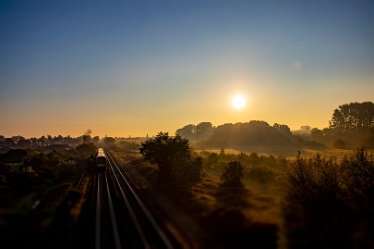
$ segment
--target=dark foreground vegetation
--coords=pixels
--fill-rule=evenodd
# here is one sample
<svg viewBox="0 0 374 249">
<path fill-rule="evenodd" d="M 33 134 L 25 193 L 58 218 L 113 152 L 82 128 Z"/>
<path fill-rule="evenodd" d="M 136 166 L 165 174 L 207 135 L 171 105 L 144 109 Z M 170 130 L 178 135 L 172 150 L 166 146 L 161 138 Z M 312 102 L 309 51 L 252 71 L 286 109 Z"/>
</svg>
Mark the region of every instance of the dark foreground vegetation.
<svg viewBox="0 0 374 249">
<path fill-rule="evenodd" d="M 224 150 L 218 153 L 204 151 L 197 153 L 192 151 L 188 141 L 178 136 L 170 136 L 166 133 L 162 133 L 142 143 L 140 149 L 142 155 L 149 164 L 139 158 L 133 159 L 127 167 L 144 188 L 154 189 L 160 196 L 164 195 L 173 204 L 165 208 L 171 217 L 177 208 L 182 213 L 173 218 L 183 220 L 185 227 L 198 242 L 198 247 L 211 248 L 373 248 L 373 237 L 374 171 L 373 156 L 363 148 L 358 150 L 339 161 L 335 158 L 324 158 L 317 154 L 311 158 L 305 158 L 299 154 L 296 159 L 288 159 L 281 157 L 261 156 L 256 153 L 227 154 Z M 121 149 L 117 147 L 117 155 L 121 155 Z"/>
<path fill-rule="evenodd" d="M 284 212 L 287 236 L 289 240 L 290 248 L 374 248 L 374 242 L 374 199 L 374 166 L 373 155 L 368 153 L 363 149 L 359 149 L 354 156 L 345 159 L 339 163 L 333 159 L 322 158 L 318 155 L 308 160 L 299 157 L 291 163 L 291 167 L 287 173 L 287 190 L 285 199 Z"/>
<path fill-rule="evenodd" d="M 75 188 L 78 180 L 87 167 L 87 159 L 95 153 L 96 147 L 93 143 L 87 142 L 66 150 L 64 145 L 62 150 L 56 151 L 53 146 L 47 146 L 43 148 L 11 149 L 0 155 L 0 235 L 2 248 L 65 248 L 70 247 L 74 235 L 72 227 L 74 220 L 74 214 L 69 214 L 70 210 L 80 199 L 80 192 Z"/>
</svg>

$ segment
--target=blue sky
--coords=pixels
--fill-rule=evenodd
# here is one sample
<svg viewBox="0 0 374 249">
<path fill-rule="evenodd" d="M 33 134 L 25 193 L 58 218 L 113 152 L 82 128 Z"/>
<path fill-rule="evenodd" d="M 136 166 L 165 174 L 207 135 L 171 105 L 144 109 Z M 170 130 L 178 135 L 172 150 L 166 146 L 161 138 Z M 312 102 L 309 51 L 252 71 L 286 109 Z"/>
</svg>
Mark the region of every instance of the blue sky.
<svg viewBox="0 0 374 249">
<path fill-rule="evenodd" d="M 45 134 L 79 135 L 87 129 L 92 129 L 94 134 L 120 136 L 154 134 L 161 130 L 172 132 L 186 124 L 210 121 L 215 125 L 253 120 L 264 120 L 270 123 L 285 123 L 295 130 L 304 124 L 322 128 L 327 126 L 333 111 L 338 105 L 356 101 L 373 101 L 374 79 L 373 71 L 374 67 L 374 3 L 367 1 L 163 1 L 0 1 L 0 28 L 3 34 L 0 38 L 0 114 L 4 117 L 0 129 L 0 134 L 9 135 L 39 136 Z M 232 95 L 239 92 L 247 97 L 247 106 L 239 112 L 232 109 L 229 103 Z"/>
</svg>

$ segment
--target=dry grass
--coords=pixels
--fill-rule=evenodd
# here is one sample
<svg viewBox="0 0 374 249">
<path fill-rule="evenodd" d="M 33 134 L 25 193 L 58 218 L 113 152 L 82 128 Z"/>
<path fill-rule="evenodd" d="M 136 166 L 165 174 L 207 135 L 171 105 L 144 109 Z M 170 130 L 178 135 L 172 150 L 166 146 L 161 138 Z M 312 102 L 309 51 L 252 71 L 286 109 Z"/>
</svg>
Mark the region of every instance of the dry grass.
<svg viewBox="0 0 374 249">
<path fill-rule="evenodd" d="M 338 162 L 342 161 L 345 157 L 349 157 L 354 156 L 355 152 L 355 150 L 347 149 L 340 149 L 326 148 L 324 149 L 304 149 L 300 151 L 303 158 L 307 158 L 307 159 L 315 157 L 318 153 L 321 157 L 326 158 L 333 158 L 337 159 Z M 290 159 L 296 159 L 297 155 L 296 153 L 294 156 L 288 157 Z M 374 150 L 367 150 L 368 154 L 373 154 Z"/>
</svg>

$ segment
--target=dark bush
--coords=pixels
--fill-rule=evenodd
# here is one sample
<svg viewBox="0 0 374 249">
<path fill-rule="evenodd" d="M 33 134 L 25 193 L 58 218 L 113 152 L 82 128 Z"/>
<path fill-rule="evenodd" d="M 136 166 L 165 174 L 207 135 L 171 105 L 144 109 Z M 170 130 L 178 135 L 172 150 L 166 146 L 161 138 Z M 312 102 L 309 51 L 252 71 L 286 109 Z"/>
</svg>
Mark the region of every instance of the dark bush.
<svg viewBox="0 0 374 249">
<path fill-rule="evenodd" d="M 183 185 L 187 183 L 192 183 L 197 181 L 201 178 L 202 162 L 202 158 L 200 157 L 193 158 L 190 146 L 188 140 L 184 139 L 178 135 L 176 136 L 170 136 L 166 133 L 161 132 L 154 138 L 148 140 L 141 144 L 140 151 L 144 158 L 146 160 L 158 166 L 159 176 L 159 183 L 172 182 L 176 182 Z"/>
<path fill-rule="evenodd" d="M 278 227 L 276 224 L 266 223 L 260 223 L 254 222 L 246 217 L 239 209 L 217 209 L 207 217 L 205 223 L 208 229 L 213 233 L 216 243 L 219 244 L 219 248 L 237 248 L 272 249 L 277 247 L 277 235 Z"/>
<path fill-rule="evenodd" d="M 241 179 L 243 178 L 244 174 L 244 167 L 241 162 L 237 161 L 231 161 L 225 169 L 224 172 L 221 177 L 224 182 L 224 184 L 229 185 L 234 185 L 232 186 L 238 185 L 242 185 Z"/>
<path fill-rule="evenodd" d="M 373 206 L 374 167 L 373 162 L 364 150 L 360 148 L 355 156 L 340 163 L 335 160 L 322 158 L 318 155 L 310 160 L 303 159 L 299 156 L 292 164 L 287 175 L 287 191 L 284 208 L 285 219 L 287 224 L 286 229 L 290 248 L 368 248 L 374 244 L 372 233 L 374 221 L 372 214 L 374 210 Z"/>
</svg>

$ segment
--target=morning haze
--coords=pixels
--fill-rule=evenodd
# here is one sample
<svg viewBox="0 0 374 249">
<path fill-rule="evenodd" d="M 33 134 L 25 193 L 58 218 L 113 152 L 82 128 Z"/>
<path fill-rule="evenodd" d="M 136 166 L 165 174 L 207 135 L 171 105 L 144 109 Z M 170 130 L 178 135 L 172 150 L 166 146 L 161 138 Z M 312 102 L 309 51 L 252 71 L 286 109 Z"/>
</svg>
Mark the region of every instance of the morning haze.
<svg viewBox="0 0 374 249">
<path fill-rule="evenodd" d="M 63 1 L 29 0 L 13 1 L 0 1 L 0 233 L 1 248 L 137 249 L 142 248 L 225 249 L 374 248 L 374 210 L 374 30 L 374 2 L 367 0 L 312 1 L 302 0 L 249 0 L 107 1 L 69 0 Z"/>
</svg>

